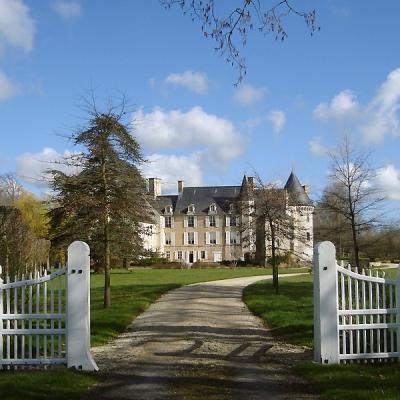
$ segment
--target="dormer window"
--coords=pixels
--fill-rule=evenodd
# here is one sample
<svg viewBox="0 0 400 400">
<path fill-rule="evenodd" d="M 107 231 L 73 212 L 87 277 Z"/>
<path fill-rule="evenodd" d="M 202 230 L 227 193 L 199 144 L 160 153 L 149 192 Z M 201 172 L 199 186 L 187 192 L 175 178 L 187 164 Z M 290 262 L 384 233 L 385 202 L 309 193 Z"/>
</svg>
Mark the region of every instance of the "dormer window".
<svg viewBox="0 0 400 400">
<path fill-rule="evenodd" d="M 188 213 L 193 213 L 195 212 L 195 208 L 194 204 L 190 204 L 188 207 Z"/>
<path fill-rule="evenodd" d="M 214 204 L 213 202 L 209 207 L 209 212 L 211 213 L 215 213 L 217 211 L 216 206 L 215 202 Z"/>
<path fill-rule="evenodd" d="M 229 208 L 229 212 L 232 213 L 235 211 L 235 205 L 232 203 L 230 203 Z"/>
<path fill-rule="evenodd" d="M 169 205 L 165 208 L 165 214 L 172 214 L 173 212 L 172 207 L 173 206 Z"/>
</svg>

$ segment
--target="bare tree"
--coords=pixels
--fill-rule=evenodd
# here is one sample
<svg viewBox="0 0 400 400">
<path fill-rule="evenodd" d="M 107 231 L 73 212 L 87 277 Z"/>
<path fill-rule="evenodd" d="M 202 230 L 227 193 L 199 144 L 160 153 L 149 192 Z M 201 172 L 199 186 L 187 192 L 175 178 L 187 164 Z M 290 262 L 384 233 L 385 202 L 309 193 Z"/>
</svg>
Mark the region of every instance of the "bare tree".
<svg viewBox="0 0 400 400">
<path fill-rule="evenodd" d="M 272 265 L 273 275 L 273 286 L 277 295 L 279 291 L 278 276 L 279 258 L 284 256 L 302 259 L 305 255 L 294 247 L 294 242 L 301 243 L 305 246 L 311 240 L 299 219 L 302 212 L 312 212 L 312 204 L 300 204 L 296 195 L 292 192 L 273 183 L 264 183 L 260 176 L 255 174 L 253 193 L 249 201 L 243 202 L 243 206 L 242 214 L 244 217 L 241 227 L 243 240 L 249 244 L 255 242 L 256 252 L 256 258 L 258 262 L 266 264 L 267 260 Z"/>
<path fill-rule="evenodd" d="M 371 153 L 357 150 L 350 143 L 348 136 L 345 136 L 341 144 L 337 147 L 336 151 L 330 153 L 330 157 L 332 162 L 329 185 L 326 190 L 326 200 L 323 206 L 331 212 L 341 216 L 346 220 L 351 232 L 353 252 L 356 267 L 360 267 L 360 243 L 359 239 L 361 234 L 372 227 L 381 224 L 382 218 L 384 214 L 382 210 L 382 202 L 386 199 L 377 190 L 373 184 L 376 174 L 376 170 L 371 167 L 370 162 Z"/>
<path fill-rule="evenodd" d="M 14 204 L 17 199 L 23 194 L 24 190 L 22 186 L 19 182 L 15 174 L 10 172 L 2 175 L 0 175 L 0 204 L 9 206 Z"/>
<path fill-rule="evenodd" d="M 292 15 L 302 18 L 312 35 L 320 29 L 316 22 L 316 14 L 315 10 L 306 11 L 300 10 L 293 6 L 291 0 L 237 0 L 226 5 L 227 2 L 211 0 L 160 0 L 161 4 L 168 9 L 175 5 L 180 6 L 184 14 L 190 15 L 192 21 L 200 21 L 203 36 L 213 39 L 216 45 L 215 50 L 222 56 L 226 57 L 227 62 L 238 69 L 239 76 L 236 84 L 240 83 L 246 73 L 246 63 L 240 48 L 246 45 L 249 32 L 255 30 L 265 35 L 270 34 L 274 35 L 275 40 L 285 40 L 289 36 L 283 20 Z"/>
</svg>

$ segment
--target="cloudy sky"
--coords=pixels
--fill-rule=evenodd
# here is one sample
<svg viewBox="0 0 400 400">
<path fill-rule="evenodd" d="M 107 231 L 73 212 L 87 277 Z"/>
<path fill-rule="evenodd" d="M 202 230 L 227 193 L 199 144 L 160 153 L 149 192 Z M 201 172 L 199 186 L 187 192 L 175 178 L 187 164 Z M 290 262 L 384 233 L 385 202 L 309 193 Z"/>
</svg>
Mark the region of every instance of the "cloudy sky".
<svg viewBox="0 0 400 400">
<path fill-rule="evenodd" d="M 293 167 L 303 184 L 310 184 L 315 198 L 325 185 L 329 162 L 327 154 L 346 132 L 362 150 L 373 150 L 373 165 L 381 170 L 376 184 L 398 205 L 400 198 L 400 62 L 398 38 L 400 34 L 400 1 L 388 0 L 383 4 L 377 0 L 358 2 L 335 0 L 318 1 L 295 0 L 299 7 L 315 7 L 321 31 L 311 38 L 302 21 L 294 17 L 286 20 L 288 39 L 282 42 L 252 33 L 243 53 L 247 61 L 247 75 L 241 85 L 234 87 L 238 72 L 215 53 L 213 42 L 203 37 L 198 24 L 183 16 L 179 9 L 165 10 L 157 0 L 126 1 L 120 0 L 0 0 L 0 173 L 16 171 L 22 181 L 38 192 L 46 188 L 40 174 L 54 161 L 76 150 L 64 137 L 86 122 L 80 99 L 92 88 L 100 104 L 106 98 L 126 94 L 132 106 L 128 119 L 134 122 L 134 133 L 149 161 L 144 167 L 145 174 L 163 178 L 163 192 L 174 192 L 177 179 L 185 179 L 186 185 L 239 184 L 244 173 L 251 174 L 254 169 L 267 180 L 284 182 Z"/>
</svg>

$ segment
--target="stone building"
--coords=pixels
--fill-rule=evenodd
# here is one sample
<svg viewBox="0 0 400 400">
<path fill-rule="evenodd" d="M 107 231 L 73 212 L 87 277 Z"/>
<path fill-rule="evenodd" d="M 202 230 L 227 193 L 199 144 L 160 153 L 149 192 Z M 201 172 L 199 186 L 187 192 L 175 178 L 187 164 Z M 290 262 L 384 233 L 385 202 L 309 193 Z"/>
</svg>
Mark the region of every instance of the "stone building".
<svg viewBox="0 0 400 400">
<path fill-rule="evenodd" d="M 161 195 L 161 180 L 157 178 L 149 178 L 149 191 L 154 211 L 154 224 L 147 224 L 149 234 L 144 239 L 145 248 L 158 252 L 171 261 L 180 261 L 190 264 L 196 262 L 219 262 L 225 260 L 241 260 L 247 257 L 254 257 L 261 248 L 269 248 L 260 244 L 260 240 L 257 236 L 258 232 L 251 232 L 254 228 L 251 223 L 251 218 L 245 210 L 253 207 L 257 208 L 257 201 L 254 195 L 255 191 L 253 178 L 244 176 L 242 184 L 238 186 L 185 187 L 183 181 L 177 181 L 178 195 Z M 286 250 L 299 255 L 306 261 L 311 261 L 313 244 L 312 232 L 313 228 L 313 206 L 308 196 L 306 187 L 301 185 L 296 175 L 292 172 L 283 190 L 287 213 L 293 218 L 293 229 L 305 231 L 304 239 L 300 240 L 296 239 L 290 240 L 284 246 Z M 263 250 L 266 256 L 270 256 L 267 250 Z M 265 234 L 262 241 L 268 240 Z"/>
</svg>

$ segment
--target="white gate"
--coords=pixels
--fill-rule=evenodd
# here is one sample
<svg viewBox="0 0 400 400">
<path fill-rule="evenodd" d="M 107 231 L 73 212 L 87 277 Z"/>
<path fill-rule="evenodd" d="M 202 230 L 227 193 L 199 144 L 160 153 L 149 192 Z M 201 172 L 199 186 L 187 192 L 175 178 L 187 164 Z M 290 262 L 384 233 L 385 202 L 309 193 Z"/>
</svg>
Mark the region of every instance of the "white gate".
<svg viewBox="0 0 400 400">
<path fill-rule="evenodd" d="M 90 371 L 98 369 L 90 353 L 90 252 L 89 247 L 85 242 L 76 241 L 69 246 L 67 267 L 56 269 L 49 274 L 46 270 L 43 274 L 30 275 L 19 280 L 10 281 L 10 277 L 6 277 L 5 282 L 0 278 L 0 369 L 26 365 L 52 365 L 63 364 L 76 369 Z"/>
<path fill-rule="evenodd" d="M 350 266 L 338 265 L 336 261 L 335 246 L 330 242 L 323 242 L 316 245 L 314 251 L 314 333 L 315 361 L 327 364 L 338 363 L 345 363 L 351 360 L 379 360 L 400 358 L 400 274 L 398 270 L 396 279 L 385 278 L 385 273 L 376 271 L 373 275 L 372 270 L 359 270 Z"/>
</svg>

